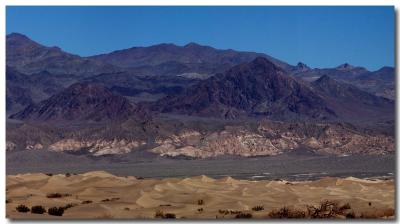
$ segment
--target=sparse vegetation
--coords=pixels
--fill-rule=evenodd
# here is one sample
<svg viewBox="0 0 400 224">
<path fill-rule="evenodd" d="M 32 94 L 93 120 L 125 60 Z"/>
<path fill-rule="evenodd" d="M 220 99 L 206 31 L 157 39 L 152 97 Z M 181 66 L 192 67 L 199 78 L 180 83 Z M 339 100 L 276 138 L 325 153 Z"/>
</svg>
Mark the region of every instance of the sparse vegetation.
<svg viewBox="0 0 400 224">
<path fill-rule="evenodd" d="M 46 175 L 51 177 L 52 176 L 54 175 L 51 173 L 46 173 Z"/>
<path fill-rule="evenodd" d="M 203 208 L 199 208 L 196 210 L 200 213 L 202 213 L 204 211 Z"/>
<path fill-rule="evenodd" d="M 254 211 L 260 211 L 264 210 L 264 206 L 260 205 L 256 205 L 258 206 L 255 206 L 251 209 Z"/>
<path fill-rule="evenodd" d="M 285 206 L 280 209 L 271 211 L 268 215 L 271 218 L 287 219 L 291 218 L 305 218 L 306 215 L 304 211 L 293 209 L 288 208 L 288 207 Z"/>
<path fill-rule="evenodd" d="M 31 213 L 40 214 L 42 214 L 46 212 L 45 208 L 43 206 L 39 205 L 35 206 L 32 206 L 31 209 Z"/>
<path fill-rule="evenodd" d="M 86 201 L 82 201 L 81 204 L 89 204 L 93 202 L 94 201 L 88 200 L 84 200 Z"/>
<path fill-rule="evenodd" d="M 250 213 L 242 213 L 242 212 L 238 214 L 234 217 L 237 219 L 244 218 L 248 218 L 246 219 L 252 218 L 252 214 Z"/>
<path fill-rule="evenodd" d="M 311 206 L 307 206 L 308 215 L 312 218 L 333 218 L 337 216 L 338 215 L 343 215 L 343 210 L 339 207 L 338 203 L 333 201 L 325 200 L 326 201 L 322 201 L 318 207 Z"/>
<path fill-rule="evenodd" d="M 72 175 L 70 173 L 66 173 L 65 176 L 66 177 L 70 177 Z"/>
<path fill-rule="evenodd" d="M 48 213 L 49 215 L 58 216 L 62 216 L 64 212 L 64 208 L 62 207 L 53 207 L 48 209 Z"/>
<path fill-rule="evenodd" d="M 20 212 L 25 213 L 30 211 L 30 210 L 27 206 L 23 205 L 18 205 L 16 208 L 17 211 Z"/>
<path fill-rule="evenodd" d="M 107 202 L 119 200 L 121 198 L 116 197 L 114 198 L 110 198 L 104 199 L 100 202 Z"/>
<path fill-rule="evenodd" d="M 203 205 L 204 203 L 205 202 L 201 199 L 199 199 L 197 203 L 199 205 Z"/>
<path fill-rule="evenodd" d="M 46 197 L 49 198 L 58 198 L 71 196 L 71 194 L 66 194 L 54 193 L 50 193 L 49 195 L 48 193 Z"/>
<path fill-rule="evenodd" d="M 65 210 L 66 210 L 73 207 L 77 206 L 78 205 L 74 203 L 70 203 L 68 204 L 63 207 L 64 209 Z"/>
<path fill-rule="evenodd" d="M 346 217 L 348 219 L 352 219 L 356 218 L 354 211 L 352 211 L 348 213 L 347 212 Z"/>
<path fill-rule="evenodd" d="M 163 211 L 157 210 L 154 217 L 156 218 L 169 219 L 175 219 L 176 217 L 176 215 L 172 213 L 164 213 Z"/>
</svg>

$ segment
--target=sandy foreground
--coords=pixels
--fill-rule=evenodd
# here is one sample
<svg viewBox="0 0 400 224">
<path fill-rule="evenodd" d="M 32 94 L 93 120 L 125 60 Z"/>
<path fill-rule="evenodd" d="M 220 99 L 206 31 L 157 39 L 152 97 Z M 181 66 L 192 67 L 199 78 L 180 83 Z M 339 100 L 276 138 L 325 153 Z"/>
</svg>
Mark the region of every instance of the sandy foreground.
<svg viewBox="0 0 400 224">
<path fill-rule="evenodd" d="M 49 175 L 37 173 L 31 174 L 7 175 L 6 180 L 6 214 L 8 218 L 15 219 L 152 219 L 157 217 L 164 217 L 167 213 L 174 214 L 176 218 L 199 219 L 234 218 L 241 214 L 247 214 L 242 217 L 261 218 L 271 218 L 271 210 L 278 214 L 286 214 L 288 210 L 279 210 L 284 206 L 288 207 L 290 213 L 309 215 L 307 208 L 319 208 L 322 201 L 328 200 L 343 208 L 333 217 L 338 218 L 345 218 L 347 214 L 353 214 L 357 218 L 394 218 L 395 192 L 395 184 L 393 180 L 366 180 L 354 178 L 325 178 L 315 181 L 289 182 L 283 180 L 269 181 L 258 181 L 238 180 L 228 177 L 220 179 L 213 179 L 206 176 L 199 176 L 187 178 L 139 179 L 130 176 L 126 177 L 120 177 L 101 171 L 96 171 L 75 175 Z M 54 216 L 47 213 L 39 214 L 17 212 L 16 207 L 22 204 L 30 208 L 36 205 L 40 205 L 47 209 L 53 207 L 64 207 L 69 204 L 62 216 Z M 48 198 L 48 194 L 60 193 L 60 197 Z M 330 213 L 322 210 L 319 214 Z M 350 206 L 343 207 L 347 202 Z M 254 208 L 259 205 L 259 209 Z"/>
</svg>

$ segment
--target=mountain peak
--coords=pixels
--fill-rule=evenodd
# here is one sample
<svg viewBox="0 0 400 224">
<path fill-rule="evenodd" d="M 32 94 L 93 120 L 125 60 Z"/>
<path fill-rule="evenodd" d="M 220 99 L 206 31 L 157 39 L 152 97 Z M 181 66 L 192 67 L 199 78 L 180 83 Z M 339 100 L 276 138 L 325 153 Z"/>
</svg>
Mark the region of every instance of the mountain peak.
<svg viewBox="0 0 400 224">
<path fill-rule="evenodd" d="M 343 63 L 345 64 L 342 64 L 336 67 L 337 69 L 342 70 L 350 70 L 355 68 L 356 67 L 347 63 Z"/>
<path fill-rule="evenodd" d="M 184 48 L 190 48 L 203 47 L 203 46 L 194 42 L 191 42 L 189 43 L 185 45 L 184 44 Z"/>
</svg>

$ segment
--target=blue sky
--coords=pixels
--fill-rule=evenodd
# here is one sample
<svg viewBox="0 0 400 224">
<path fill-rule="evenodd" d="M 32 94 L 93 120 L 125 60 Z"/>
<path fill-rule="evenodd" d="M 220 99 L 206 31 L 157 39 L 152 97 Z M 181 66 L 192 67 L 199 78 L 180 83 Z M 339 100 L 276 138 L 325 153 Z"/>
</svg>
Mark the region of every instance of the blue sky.
<svg viewBox="0 0 400 224">
<path fill-rule="evenodd" d="M 191 42 L 207 45 L 222 49 L 230 49 L 262 52 L 292 64 L 302 61 L 312 67 L 333 67 L 346 62 L 355 65 L 363 66 L 371 70 L 375 70 L 385 65 L 393 66 L 395 50 L 394 46 L 394 7 L 388 7 L 203 7 L 45 7 L 41 6 L 29 7 L 8 6 L 6 10 L 6 34 L 13 32 L 23 33 L 39 43 L 49 46 L 59 46 L 65 51 L 83 56 L 93 55 L 136 46 L 146 46 L 162 43 L 174 43 L 178 45 L 184 45 Z"/>
</svg>

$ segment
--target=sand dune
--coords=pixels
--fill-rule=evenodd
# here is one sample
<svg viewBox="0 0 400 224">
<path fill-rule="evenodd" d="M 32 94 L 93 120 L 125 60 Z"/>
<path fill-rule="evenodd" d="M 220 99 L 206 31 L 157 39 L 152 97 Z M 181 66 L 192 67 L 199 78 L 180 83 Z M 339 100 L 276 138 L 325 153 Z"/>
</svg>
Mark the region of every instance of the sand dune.
<svg viewBox="0 0 400 224">
<path fill-rule="evenodd" d="M 305 210 L 307 205 L 312 205 L 316 207 L 324 200 L 330 200 L 342 205 L 348 202 L 351 207 L 342 215 L 335 218 L 344 218 L 347 213 L 354 212 L 356 217 L 367 217 L 394 218 L 395 185 L 393 180 L 364 180 L 351 177 L 347 178 L 325 178 L 315 181 L 292 182 L 284 181 L 259 181 L 237 180 L 230 177 L 215 179 L 205 176 L 199 176 L 181 179 L 177 178 L 153 179 L 137 179 L 133 177 L 120 177 L 101 171 L 68 176 L 59 174 L 51 176 L 37 173 L 29 174 L 9 175 L 6 180 L 7 186 L 7 217 L 14 219 L 93 219 L 97 218 L 134 219 L 150 219 L 155 218 L 156 213 L 173 213 L 178 218 L 201 219 L 234 218 L 237 214 L 223 211 L 234 211 L 251 214 L 253 218 L 269 218 L 268 213 L 286 206 L 292 209 Z M 47 209 L 55 206 L 59 207 L 71 204 L 71 208 L 66 209 L 62 216 L 53 216 L 46 213 L 42 214 L 23 213 L 16 211 L 16 207 L 21 204 L 28 206 L 42 205 Z M 62 197 L 50 198 L 46 197 L 52 193 L 60 193 Z M 256 211 L 251 209 L 258 205 L 263 206 L 264 210 Z"/>
</svg>

